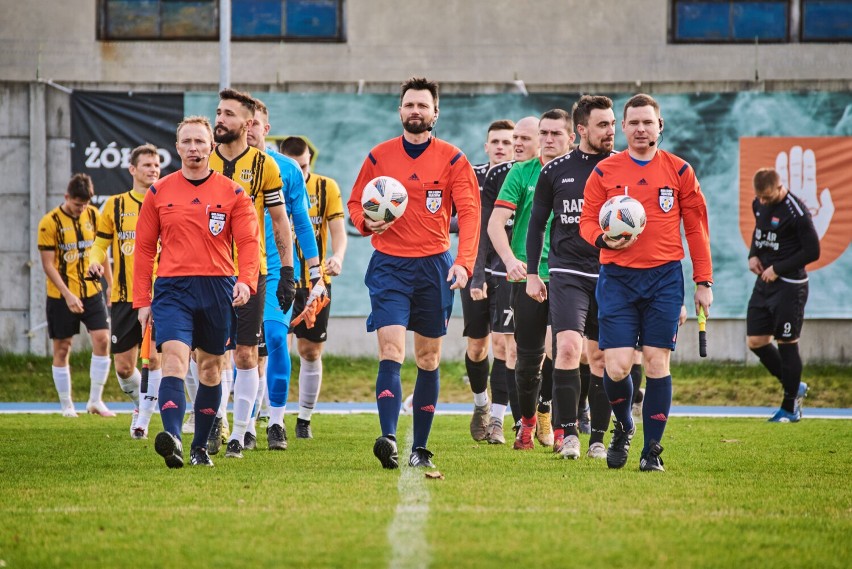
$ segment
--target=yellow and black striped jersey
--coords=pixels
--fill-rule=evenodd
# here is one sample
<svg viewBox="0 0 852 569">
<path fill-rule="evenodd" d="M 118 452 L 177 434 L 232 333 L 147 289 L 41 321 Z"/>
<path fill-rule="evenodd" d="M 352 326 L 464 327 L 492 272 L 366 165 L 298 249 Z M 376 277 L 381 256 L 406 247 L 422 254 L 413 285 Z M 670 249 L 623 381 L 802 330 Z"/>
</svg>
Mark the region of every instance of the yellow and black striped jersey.
<svg viewBox="0 0 852 569">
<path fill-rule="evenodd" d="M 88 270 L 90 249 L 94 243 L 99 214 L 96 207 L 89 205 L 79 218 L 72 217 L 59 206 L 49 212 L 41 219 L 38 229 L 38 248 L 42 251 L 55 251 L 54 266 L 58 271 L 61 278 L 72 294 L 82 299 L 92 297 L 100 293 L 101 287 L 98 281 L 83 280 Z M 47 278 L 47 295 L 52 298 L 62 298 L 61 291 Z"/>
<path fill-rule="evenodd" d="M 307 179 L 306 184 L 309 201 L 309 216 L 313 225 L 321 264 L 327 258 L 329 237 L 328 226 L 329 221 L 344 217 L 341 193 L 337 182 L 331 178 L 311 173 Z M 297 286 L 301 288 L 310 288 L 309 270 L 303 253 L 297 242 L 297 254 L 301 269 Z M 328 275 L 324 275 L 325 282 L 330 285 L 331 279 Z"/>
<path fill-rule="evenodd" d="M 279 167 L 269 155 L 252 147 L 248 147 L 240 156 L 230 161 L 224 159 L 217 147 L 210 157 L 209 164 L 211 168 L 236 182 L 246 191 L 253 201 L 258 217 L 260 240 L 260 275 L 267 275 L 265 239 L 264 207 L 283 207 L 284 203 L 281 191 L 282 185 Z M 234 256 L 236 261 L 236 250 Z"/>
</svg>

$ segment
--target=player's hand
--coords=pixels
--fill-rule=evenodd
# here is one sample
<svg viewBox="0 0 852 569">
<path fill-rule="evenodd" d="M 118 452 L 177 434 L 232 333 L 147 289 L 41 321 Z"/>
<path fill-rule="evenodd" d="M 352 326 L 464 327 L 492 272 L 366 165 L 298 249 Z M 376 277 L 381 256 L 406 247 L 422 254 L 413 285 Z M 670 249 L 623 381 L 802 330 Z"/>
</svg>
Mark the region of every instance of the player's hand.
<svg viewBox="0 0 852 569">
<path fill-rule="evenodd" d="M 713 300 L 713 296 L 712 289 L 704 286 L 699 285 L 696 288 L 694 295 L 694 300 L 696 309 L 695 313 L 697 317 L 699 313 L 699 308 L 703 308 L 706 317 L 710 316 L 709 308 Z"/>
<path fill-rule="evenodd" d="M 446 281 L 451 283 L 451 290 L 460 289 L 464 288 L 467 284 L 468 280 L 467 270 L 462 266 L 454 264 L 450 269 Z"/>
<path fill-rule="evenodd" d="M 327 296 L 327 290 L 324 282 L 321 278 L 311 289 L 308 297 L 305 302 L 305 306 L 309 305 L 318 299 L 321 299 Z"/>
<path fill-rule="evenodd" d="M 763 274 L 764 268 L 758 257 L 755 256 L 748 259 L 749 268 L 750 272 L 751 272 L 757 275 Z"/>
<path fill-rule="evenodd" d="M 237 282 L 233 289 L 233 299 L 232 306 L 237 307 L 245 305 L 248 302 L 251 295 L 250 290 L 247 284 L 241 282 Z"/>
<path fill-rule="evenodd" d="M 527 281 L 526 284 L 526 293 L 529 297 L 538 302 L 541 303 L 547 300 L 547 288 L 538 274 L 526 274 Z"/>
<path fill-rule="evenodd" d="M 78 314 L 82 314 L 84 311 L 84 306 L 81 300 L 74 294 L 69 292 L 64 298 L 69 309 L 72 313 Z"/>
<path fill-rule="evenodd" d="M 104 268 L 102 264 L 97 262 L 91 261 L 87 273 L 88 277 L 95 277 L 99 278 L 103 276 L 104 272 Z"/>
<path fill-rule="evenodd" d="M 678 319 L 678 326 L 681 326 L 686 322 L 687 318 L 687 311 L 685 305 L 682 305 Z"/>
<path fill-rule="evenodd" d="M 483 283 L 482 288 L 470 288 L 470 293 L 472 300 L 477 301 L 483 300 L 487 298 L 487 283 Z"/>
<path fill-rule="evenodd" d="M 376 221 L 365 217 L 365 227 L 373 233 L 380 235 L 389 229 L 396 220 L 388 221 Z"/>
<path fill-rule="evenodd" d="M 517 281 L 521 281 L 525 279 L 527 274 L 527 267 L 525 262 L 521 261 L 514 257 L 508 261 L 510 262 L 505 263 L 507 271 L 507 276 L 508 280 Z"/>
<path fill-rule="evenodd" d="M 820 239 L 825 235 L 835 210 L 830 190 L 825 187 L 817 196 L 816 170 L 815 155 L 811 149 L 804 150 L 799 146 L 795 146 L 790 149 L 789 157 L 783 150 L 776 156 L 776 170 L 779 174 L 782 184 L 803 201 L 808 208 L 812 216 L 814 226 Z"/>
<path fill-rule="evenodd" d="M 774 266 L 770 266 L 764 270 L 760 276 L 761 280 L 768 283 L 775 281 L 778 277 L 774 270 Z"/>
<path fill-rule="evenodd" d="M 294 270 L 292 266 L 282 266 L 280 270 L 280 279 L 277 287 L 276 294 L 281 310 L 286 313 L 292 305 L 295 295 L 295 291 Z"/>
<path fill-rule="evenodd" d="M 619 250 L 625 249 L 633 245 L 637 241 L 638 237 L 637 235 L 633 235 L 628 239 L 612 239 L 605 234 L 604 235 L 604 240 L 610 249 Z"/>
<path fill-rule="evenodd" d="M 337 276 L 341 273 L 342 269 L 342 259 L 341 259 L 335 255 L 327 258 L 324 263 L 324 270 L 326 275 L 333 276 Z"/>
<path fill-rule="evenodd" d="M 152 313 L 150 307 L 142 307 L 137 310 L 137 318 L 143 330 L 152 323 Z"/>
</svg>

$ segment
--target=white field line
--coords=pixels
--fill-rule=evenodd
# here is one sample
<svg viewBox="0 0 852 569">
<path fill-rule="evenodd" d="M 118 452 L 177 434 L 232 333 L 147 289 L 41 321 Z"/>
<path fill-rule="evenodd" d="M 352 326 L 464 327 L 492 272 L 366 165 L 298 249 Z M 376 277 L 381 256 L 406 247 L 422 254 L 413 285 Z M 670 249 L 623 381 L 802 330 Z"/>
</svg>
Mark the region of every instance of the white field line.
<svg viewBox="0 0 852 569">
<path fill-rule="evenodd" d="M 430 563 L 430 552 L 426 534 L 430 500 L 430 493 L 425 481 L 423 469 L 408 467 L 407 459 L 413 442 L 413 428 L 409 428 L 404 444 L 399 447 L 399 458 L 401 469 L 398 485 L 399 500 L 394 517 L 388 529 L 388 538 L 392 548 L 391 569 L 427 568 Z"/>
</svg>

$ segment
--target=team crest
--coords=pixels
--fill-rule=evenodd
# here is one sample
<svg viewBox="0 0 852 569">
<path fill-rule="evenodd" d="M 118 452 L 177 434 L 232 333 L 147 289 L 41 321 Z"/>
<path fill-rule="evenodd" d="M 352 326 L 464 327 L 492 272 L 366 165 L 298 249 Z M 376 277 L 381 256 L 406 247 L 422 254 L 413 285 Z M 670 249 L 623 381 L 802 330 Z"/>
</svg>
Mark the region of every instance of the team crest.
<svg viewBox="0 0 852 569">
<path fill-rule="evenodd" d="M 251 182 L 253 178 L 252 173 L 250 169 L 243 169 L 240 173 L 239 178 L 241 182 L 247 183 L 247 184 Z"/>
<path fill-rule="evenodd" d="M 659 189 L 659 204 L 664 213 L 668 213 L 673 208 L 674 204 L 674 190 L 668 187 L 664 187 Z"/>
<path fill-rule="evenodd" d="M 429 212 L 433 214 L 437 212 L 441 208 L 442 200 L 442 190 L 427 190 L 426 195 L 426 207 Z"/>
<path fill-rule="evenodd" d="M 209 222 L 208 226 L 210 231 L 213 236 L 218 236 L 223 230 L 225 225 L 226 219 L 226 214 L 221 212 L 210 212 L 209 217 Z"/>
<path fill-rule="evenodd" d="M 318 204 L 318 196 L 314 194 L 309 194 L 309 199 L 310 207 L 312 208 L 316 208 Z"/>
</svg>

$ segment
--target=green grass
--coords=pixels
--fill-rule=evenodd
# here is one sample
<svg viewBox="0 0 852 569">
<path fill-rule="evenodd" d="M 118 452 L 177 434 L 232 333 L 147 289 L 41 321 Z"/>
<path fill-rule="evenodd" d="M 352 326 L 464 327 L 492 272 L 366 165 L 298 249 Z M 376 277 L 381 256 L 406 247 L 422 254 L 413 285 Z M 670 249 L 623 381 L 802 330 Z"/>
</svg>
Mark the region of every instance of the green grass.
<svg viewBox="0 0 852 569">
<path fill-rule="evenodd" d="M 611 472 L 600 460 L 559 461 L 546 448 L 524 453 L 470 441 L 466 416 L 436 416 L 430 447 L 445 480 L 420 480 L 421 472 L 384 471 L 370 452 L 379 425 L 375 415 L 316 415 L 312 441 L 292 440 L 288 452 L 252 451 L 242 461 L 215 456 L 216 468 L 167 470 L 149 441 L 130 441 L 127 430 L 129 417 L 63 419 L 57 416 L 0 415 L 0 520 L 0 567 L 388 567 L 394 553 L 387 533 L 415 515 L 423 516 L 431 567 L 611 567 L 849 567 L 852 501 L 848 473 L 852 467 L 852 434 L 848 421 L 806 420 L 798 424 L 771 424 L 755 419 L 671 419 L 664 443 L 667 473 L 638 473 L 639 434 L 626 469 Z M 425 486 L 426 498 L 396 517 L 401 475 Z M 401 419 L 400 441 L 405 439 L 411 419 Z"/>
<path fill-rule="evenodd" d="M 674 380 L 674 401 L 676 405 L 720 405 L 775 406 L 779 404 L 781 392 L 778 382 L 761 366 L 748 366 L 737 364 L 675 364 L 672 369 Z M 51 360 L 41 356 L 0 354 L 0 402 L 19 401 L 57 401 L 51 374 Z M 377 365 L 375 358 L 353 358 L 326 356 L 323 360 L 324 376 L 321 399 L 328 402 L 373 401 L 375 396 L 374 388 Z M 832 364 L 805 365 L 803 377 L 811 386 L 806 405 L 814 407 L 852 407 L 852 367 Z M 441 363 L 441 402 L 471 402 L 470 388 L 463 380 L 466 372 L 463 362 L 447 361 Z M 89 381 L 88 376 L 89 354 L 74 353 L 71 362 L 75 402 L 87 398 Z M 107 401 L 126 401 L 112 373 L 103 397 Z M 402 369 L 404 392 L 411 393 L 417 369 L 408 361 Z M 299 360 L 296 356 L 293 362 L 293 378 L 289 400 L 298 401 L 297 384 Z"/>
</svg>

